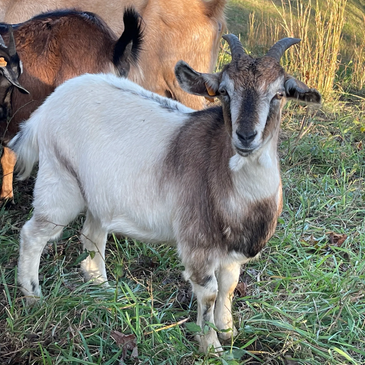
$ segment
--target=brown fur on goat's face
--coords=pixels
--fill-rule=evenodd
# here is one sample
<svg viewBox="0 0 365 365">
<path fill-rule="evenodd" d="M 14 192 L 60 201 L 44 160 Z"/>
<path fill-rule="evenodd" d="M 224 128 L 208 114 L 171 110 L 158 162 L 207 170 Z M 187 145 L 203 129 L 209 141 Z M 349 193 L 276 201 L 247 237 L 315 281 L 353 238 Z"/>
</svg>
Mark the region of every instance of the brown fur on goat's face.
<svg viewBox="0 0 365 365">
<path fill-rule="evenodd" d="M 247 156 L 261 147 L 269 138 L 277 137 L 280 122 L 281 110 L 285 101 L 285 73 L 278 61 L 270 57 L 254 59 L 244 53 L 242 48 L 242 54 L 234 58 L 231 63 L 225 66 L 219 74 L 209 74 L 197 72 L 183 61 L 177 63 L 175 70 L 177 78 L 183 89 L 194 94 L 208 96 L 212 95 L 217 97 L 221 100 L 223 108 L 223 114 L 227 132 L 232 140 L 232 144 L 236 152 L 242 156 Z"/>
<path fill-rule="evenodd" d="M 0 123 L 2 124 L 7 123 L 8 119 L 11 115 L 12 108 L 11 99 L 14 87 L 18 88 L 24 94 L 29 92 L 19 84 L 18 79 L 22 71 L 22 64 L 16 51 L 15 41 L 13 35 L 13 31 L 11 26 L 6 26 L 6 29 L 9 33 L 7 45 L 5 45 L 4 40 L 0 34 Z"/>
<path fill-rule="evenodd" d="M 280 63 L 271 57 L 253 58 L 249 56 L 245 56 L 233 61 L 225 66 L 222 72 L 222 74 L 226 72 L 230 79 L 235 79 L 235 90 L 254 88 L 260 88 L 266 91 L 270 84 L 277 80 L 279 77 L 284 76 L 284 71 Z"/>
</svg>

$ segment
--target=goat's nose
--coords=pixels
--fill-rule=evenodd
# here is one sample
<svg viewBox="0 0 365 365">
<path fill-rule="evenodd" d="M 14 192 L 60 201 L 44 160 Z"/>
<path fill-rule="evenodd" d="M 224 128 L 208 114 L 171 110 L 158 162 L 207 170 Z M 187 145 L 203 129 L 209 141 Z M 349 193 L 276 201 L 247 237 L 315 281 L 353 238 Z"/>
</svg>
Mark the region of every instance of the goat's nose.
<svg viewBox="0 0 365 365">
<path fill-rule="evenodd" d="M 238 131 L 236 133 L 240 141 L 243 145 L 247 145 L 251 143 L 253 141 L 257 134 L 257 131 L 253 130 L 249 130 L 251 131 L 244 131 L 246 132 Z"/>
</svg>

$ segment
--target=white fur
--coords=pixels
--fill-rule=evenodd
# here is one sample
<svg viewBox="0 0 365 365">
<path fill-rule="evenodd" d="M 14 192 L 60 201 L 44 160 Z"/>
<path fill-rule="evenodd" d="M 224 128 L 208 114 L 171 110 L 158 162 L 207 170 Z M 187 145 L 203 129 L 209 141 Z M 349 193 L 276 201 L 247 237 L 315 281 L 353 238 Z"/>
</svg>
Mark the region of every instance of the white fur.
<svg viewBox="0 0 365 365">
<path fill-rule="evenodd" d="M 220 335 L 225 339 L 235 333 L 231 312 L 231 301 L 238 278 L 240 265 L 248 260 L 244 255 L 236 253 L 224 254 L 217 250 L 209 253 L 212 264 L 207 274 L 212 278 L 204 287 L 193 281 L 193 269 L 188 264 L 195 259 L 185 254 L 183 245 L 179 245 L 177 233 L 179 223 L 179 203 L 176 192 L 186 188 L 182 183 L 177 186 L 168 181 L 161 185 L 164 163 L 170 142 L 188 120 L 196 117 L 192 110 L 178 103 L 147 91 L 128 80 L 102 74 L 98 75 L 84 75 L 67 81 L 57 89 L 23 126 L 20 134 L 11 141 L 10 145 L 17 152 L 23 178 L 29 175 L 39 155 L 39 169 L 34 192 L 34 217 L 22 228 L 19 267 L 19 281 L 25 294 L 32 300 L 40 295 L 38 270 L 41 252 L 47 241 L 57 236 L 67 224 L 83 210 L 88 211 L 81 237 L 84 249 L 97 252 L 94 258 L 89 257 L 81 264 L 86 277 L 100 283 L 107 281 L 104 261 L 106 237 L 109 232 L 117 232 L 143 241 L 177 243 L 179 252 L 187 271 L 186 276 L 191 282 L 198 301 L 198 324 L 203 327 L 205 322 L 216 322 L 219 328 L 231 331 Z M 235 187 L 222 204 L 234 216 L 243 217 L 250 203 L 278 194 L 280 187 L 280 177 L 276 151 L 276 142 L 268 142 L 264 148 L 247 157 L 234 155 L 229 162 Z M 206 351 L 212 346 L 219 352 L 221 348 L 216 332 L 212 329 L 205 335 L 199 336 L 201 349 Z M 225 227 L 224 232 L 228 237 L 231 233 L 231 227 Z M 214 298 L 216 298 L 216 310 L 214 310 Z"/>
</svg>

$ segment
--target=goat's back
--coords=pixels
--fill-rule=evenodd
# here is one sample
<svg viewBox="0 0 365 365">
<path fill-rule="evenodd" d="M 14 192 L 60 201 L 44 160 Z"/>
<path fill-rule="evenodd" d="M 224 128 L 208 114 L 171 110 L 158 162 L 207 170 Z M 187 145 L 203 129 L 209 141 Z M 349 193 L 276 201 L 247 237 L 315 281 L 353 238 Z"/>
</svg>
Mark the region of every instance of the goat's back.
<svg viewBox="0 0 365 365">
<path fill-rule="evenodd" d="M 105 72 L 110 71 L 114 47 L 117 37 L 102 19 L 91 13 L 67 10 L 41 15 L 15 27 L 15 38 L 17 51 L 25 69 L 29 75 L 36 74 L 38 79 L 47 84 L 57 86 L 67 79 L 88 72 Z M 105 68 L 106 63 L 109 69 Z"/>
<path fill-rule="evenodd" d="M 123 15 L 125 8 L 133 6 L 137 11 L 141 13 L 147 0 L 111 0 L 106 3 L 104 0 L 41 0 L 37 1 L 21 0 L 2 0 L 3 4 L 3 14 L 0 20 L 9 23 L 20 23 L 25 21 L 38 14 L 48 11 L 52 11 L 57 9 L 74 8 L 95 13 L 102 17 L 107 22 L 114 32 L 120 35 L 124 31 L 123 20 Z"/>
<path fill-rule="evenodd" d="M 21 133 L 30 136 L 36 134 L 41 164 L 37 179 L 46 187 L 47 176 L 58 176 L 66 181 L 74 181 L 68 189 L 79 189 L 84 194 L 85 204 L 95 217 L 103 217 L 103 223 L 111 232 L 116 229 L 137 238 L 160 241 L 173 239 L 170 225 L 172 212 L 169 201 L 173 202 L 173 197 L 166 195 L 160 185 L 162 178 L 162 167 L 169 141 L 189 117 L 191 110 L 178 103 L 151 93 L 128 80 L 118 78 L 111 75 L 84 75 L 66 82 L 56 89 L 24 125 Z M 21 136 L 9 145 L 18 155 L 21 165 L 30 166 L 27 161 L 29 153 L 22 145 L 29 145 Z M 139 222 L 149 222 L 149 226 L 137 226 Z M 62 103 L 67 99 L 67 106 Z M 140 232 L 147 232 L 144 237 Z M 131 206 L 137 208 L 130 211 Z"/>
</svg>

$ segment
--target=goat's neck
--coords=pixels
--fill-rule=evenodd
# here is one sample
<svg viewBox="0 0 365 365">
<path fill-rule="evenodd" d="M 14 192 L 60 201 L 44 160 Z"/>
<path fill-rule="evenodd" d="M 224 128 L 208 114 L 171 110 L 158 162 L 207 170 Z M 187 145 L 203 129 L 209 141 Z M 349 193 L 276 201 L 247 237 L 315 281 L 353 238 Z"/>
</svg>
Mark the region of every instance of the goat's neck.
<svg viewBox="0 0 365 365">
<path fill-rule="evenodd" d="M 257 151 L 246 157 L 235 155 L 230 159 L 230 166 L 235 193 L 249 201 L 253 201 L 271 197 L 280 194 L 281 185 L 279 161 L 277 152 L 278 132 L 277 132 Z"/>
</svg>

